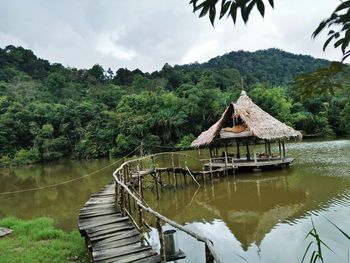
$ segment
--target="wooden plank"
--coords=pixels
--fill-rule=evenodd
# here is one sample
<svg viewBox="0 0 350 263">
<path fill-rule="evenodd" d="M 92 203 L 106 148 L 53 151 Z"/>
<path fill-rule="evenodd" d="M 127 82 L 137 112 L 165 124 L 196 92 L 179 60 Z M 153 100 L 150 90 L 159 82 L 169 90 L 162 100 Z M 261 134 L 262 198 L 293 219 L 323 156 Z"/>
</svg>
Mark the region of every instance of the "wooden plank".
<svg viewBox="0 0 350 263">
<path fill-rule="evenodd" d="M 99 192 L 92 195 L 90 199 L 86 202 L 83 208 L 79 212 L 79 229 L 86 239 L 89 244 L 91 244 L 92 258 L 94 262 L 130 262 L 148 258 L 146 262 L 157 262 L 153 256 L 158 254 L 149 246 L 141 246 L 141 235 L 131 223 L 129 217 L 123 217 L 118 209 L 116 209 L 114 190 L 115 191 L 114 182 L 105 187 Z"/>
<path fill-rule="evenodd" d="M 101 245 L 98 245 L 94 244 L 93 247 L 93 251 L 100 251 L 109 249 L 114 248 L 125 246 L 136 243 L 140 244 L 140 239 L 139 235 L 131 237 L 130 237 L 118 240 L 118 242 L 112 242 Z"/>
<path fill-rule="evenodd" d="M 92 254 L 95 261 L 98 261 L 115 257 L 119 257 L 147 250 L 151 250 L 151 247 L 147 246 L 141 247 L 140 244 L 129 244 L 131 245 L 116 248 L 108 249 L 101 251 L 93 251 Z"/>
<path fill-rule="evenodd" d="M 90 228 L 99 227 L 97 226 L 107 225 L 113 223 L 115 223 L 126 220 L 125 217 L 115 217 L 107 220 L 99 221 L 99 220 L 88 222 L 80 221 L 78 225 L 80 230 L 84 230 Z"/>
<path fill-rule="evenodd" d="M 105 238 L 101 240 L 94 242 L 94 246 L 102 246 L 106 244 L 120 240 L 126 238 L 135 236 L 139 236 L 140 235 L 138 231 L 134 228 L 133 228 L 130 230 L 120 231 L 115 233 L 115 235 L 111 237 Z"/>
<path fill-rule="evenodd" d="M 127 226 L 119 228 L 118 231 L 104 234 L 104 235 L 91 236 L 90 238 L 91 242 L 93 242 L 101 240 L 112 237 L 115 237 L 118 233 L 119 232 L 129 230 L 135 229 L 134 226 L 130 226 L 132 225 L 128 226 Z"/>
<path fill-rule="evenodd" d="M 125 263 L 132 262 L 149 257 L 156 255 L 156 252 L 149 248 L 149 249 L 141 251 L 131 251 L 127 254 L 118 256 L 114 256 L 109 258 L 104 259 L 95 261 L 97 263 L 106 263 L 121 262 Z"/>
<path fill-rule="evenodd" d="M 105 215 L 109 215 L 116 214 L 116 211 L 110 210 L 111 211 L 105 210 L 104 211 L 96 212 L 85 213 L 79 214 L 79 218 L 84 219 L 90 218 L 97 217 Z"/>
<path fill-rule="evenodd" d="M 132 262 L 139 263 L 157 263 L 161 262 L 160 259 L 160 255 L 154 255 L 149 257 L 148 257 L 134 261 Z"/>
<path fill-rule="evenodd" d="M 129 223 L 131 222 L 129 222 L 122 224 L 117 224 L 119 225 L 113 224 L 108 225 L 107 224 L 108 228 L 102 228 L 104 229 L 99 228 L 87 229 L 86 231 L 88 234 L 90 238 L 96 237 L 98 236 L 105 235 L 111 233 L 122 231 L 126 229 L 131 229 L 133 226 Z"/>
</svg>

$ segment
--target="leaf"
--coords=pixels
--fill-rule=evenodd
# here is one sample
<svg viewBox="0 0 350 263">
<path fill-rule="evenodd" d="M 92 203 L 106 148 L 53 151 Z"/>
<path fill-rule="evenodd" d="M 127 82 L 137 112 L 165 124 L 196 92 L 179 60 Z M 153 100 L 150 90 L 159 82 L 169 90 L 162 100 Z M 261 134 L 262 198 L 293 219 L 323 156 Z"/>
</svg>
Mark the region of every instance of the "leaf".
<svg viewBox="0 0 350 263">
<path fill-rule="evenodd" d="M 334 12 L 338 12 L 344 9 L 349 8 L 350 8 L 350 1 L 346 1 L 346 2 L 341 3 L 335 10 Z"/>
<path fill-rule="evenodd" d="M 218 19 L 221 19 L 227 12 L 231 4 L 231 2 L 225 2 L 227 3 L 222 2 L 224 3 L 221 8 L 220 14 L 220 18 Z"/>
<path fill-rule="evenodd" d="M 202 10 L 199 16 L 199 17 L 203 17 L 204 16 L 208 13 L 209 9 L 209 6 L 203 6 Z"/>
<path fill-rule="evenodd" d="M 324 21 L 323 20 L 312 34 L 312 37 L 315 38 L 325 27 L 326 26 L 326 22 Z"/>
<path fill-rule="evenodd" d="M 268 0 L 272 8 L 274 8 L 274 0 Z"/>
<path fill-rule="evenodd" d="M 308 245 L 306 249 L 302 259 L 301 262 L 302 263 L 303 263 L 304 260 L 308 251 L 310 248 L 313 242 L 312 240 Z"/>
<path fill-rule="evenodd" d="M 341 39 L 340 39 L 334 43 L 334 47 L 336 48 L 342 44 L 344 40 L 343 38 Z"/>
<path fill-rule="evenodd" d="M 247 14 L 247 9 L 245 5 L 244 5 L 240 7 L 241 9 L 241 15 L 244 22 L 245 23 L 247 23 L 249 16 L 248 12 Z"/>
<path fill-rule="evenodd" d="M 234 23 L 236 23 L 237 11 L 237 6 L 234 2 L 231 4 L 230 13 L 230 14 Z"/>
<path fill-rule="evenodd" d="M 331 41 L 334 37 L 334 35 L 333 35 L 327 39 L 323 46 L 323 50 L 324 52 L 326 48 Z"/>
<path fill-rule="evenodd" d="M 264 4 L 262 0 L 256 0 L 257 6 L 258 9 L 261 15 L 264 16 L 265 12 L 265 8 Z"/>
<path fill-rule="evenodd" d="M 344 40 L 342 44 L 342 47 L 341 48 L 344 55 L 346 49 L 349 44 L 350 40 L 350 29 L 348 29 L 345 33 Z"/>
<path fill-rule="evenodd" d="M 216 10 L 215 6 L 213 6 L 210 8 L 209 15 L 209 16 L 212 26 L 214 26 L 214 23 L 216 14 Z"/>
<path fill-rule="evenodd" d="M 325 217 L 328 221 L 340 231 L 346 238 L 350 240 L 350 236 L 347 234 L 335 224 L 326 217 Z M 350 51 L 348 51 L 349 54 L 347 55 L 350 55 Z"/>
</svg>

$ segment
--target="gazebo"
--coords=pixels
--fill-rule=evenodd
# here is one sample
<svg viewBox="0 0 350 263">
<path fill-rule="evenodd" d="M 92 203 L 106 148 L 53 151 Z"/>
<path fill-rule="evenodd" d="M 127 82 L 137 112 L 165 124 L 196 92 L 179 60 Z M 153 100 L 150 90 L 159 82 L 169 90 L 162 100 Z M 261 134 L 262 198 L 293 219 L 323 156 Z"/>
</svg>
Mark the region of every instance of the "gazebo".
<svg viewBox="0 0 350 263">
<path fill-rule="evenodd" d="M 208 168 L 219 168 L 229 170 L 244 168 L 259 169 L 266 167 L 276 167 L 287 166 L 295 159 L 286 157 L 285 145 L 285 141 L 294 138 L 302 139 L 302 133 L 281 122 L 263 110 L 253 102 L 249 96 L 247 96 L 245 91 L 242 91 L 240 96 L 236 103 L 232 102 L 223 113 L 220 119 L 207 130 L 203 132 L 192 142 L 191 146 L 198 148 L 203 147 L 209 147 L 210 151 L 210 163 L 205 165 Z M 263 152 L 258 153 L 256 150 L 256 144 L 265 144 Z M 271 152 L 271 143 L 278 143 L 278 152 Z M 228 151 L 229 145 L 235 145 L 237 150 L 233 153 Z M 241 146 L 246 147 L 246 153 L 244 157 L 241 152 Z M 223 151 L 219 150 L 223 146 Z"/>
</svg>

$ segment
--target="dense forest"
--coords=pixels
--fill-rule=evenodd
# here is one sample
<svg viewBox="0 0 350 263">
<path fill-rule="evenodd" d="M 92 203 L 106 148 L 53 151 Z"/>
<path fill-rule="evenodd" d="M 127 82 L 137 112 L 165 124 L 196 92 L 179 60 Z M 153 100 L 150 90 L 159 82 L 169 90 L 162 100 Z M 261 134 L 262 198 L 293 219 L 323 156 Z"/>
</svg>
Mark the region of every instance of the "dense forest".
<svg viewBox="0 0 350 263">
<path fill-rule="evenodd" d="M 65 157 L 74 158 L 92 158 L 121 155 L 133 149 L 143 141 L 145 145 L 174 146 L 187 146 L 202 131 L 215 122 L 229 102 L 239 97 L 242 78 L 249 96 L 262 108 L 284 122 L 307 134 L 323 136 L 346 135 L 350 133 L 350 99 L 348 85 L 336 90 L 334 94 L 317 94 L 313 96 L 302 97 L 295 85 L 295 79 L 299 74 L 309 72 L 329 65 L 330 61 L 315 59 L 309 56 L 291 54 L 277 49 L 271 49 L 254 52 L 237 51 L 214 58 L 203 64 L 196 63 L 172 67 L 166 63 L 161 70 L 150 73 L 122 68 L 115 72 L 110 69 L 106 70 L 97 64 L 89 69 L 69 68 L 57 63 L 51 64 L 47 61 L 36 57 L 32 51 L 20 47 L 8 46 L 0 50 L 0 165 L 30 163 L 53 160 Z"/>
</svg>

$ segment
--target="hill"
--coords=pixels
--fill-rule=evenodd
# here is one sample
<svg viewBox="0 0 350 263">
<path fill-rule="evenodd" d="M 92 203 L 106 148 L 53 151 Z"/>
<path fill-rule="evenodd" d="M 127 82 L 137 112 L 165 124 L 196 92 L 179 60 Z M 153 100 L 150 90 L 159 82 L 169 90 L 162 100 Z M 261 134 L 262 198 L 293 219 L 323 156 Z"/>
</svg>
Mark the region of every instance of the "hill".
<svg viewBox="0 0 350 263">
<path fill-rule="evenodd" d="M 191 140 L 215 121 L 230 101 L 237 99 L 241 89 L 241 78 L 245 78 L 245 88 L 256 103 L 264 109 L 281 120 L 307 133 L 326 135 L 341 134 L 348 130 L 350 109 L 348 96 L 340 91 L 331 98 L 322 95 L 304 100 L 300 99 L 292 84 L 295 77 L 300 73 L 308 72 L 320 67 L 328 65 L 329 61 L 316 59 L 309 56 L 297 55 L 274 49 L 251 52 L 237 51 L 220 56 L 201 64 L 177 65 L 173 67 L 167 64 L 160 70 L 150 73 L 122 68 L 114 72 L 110 69 L 106 70 L 98 64 L 89 69 L 68 68 L 56 63 L 52 64 L 46 60 L 36 57 L 32 51 L 20 47 L 8 46 L 0 50 L 0 165 L 8 163 L 19 164 L 53 160 L 65 157 L 78 158 L 93 158 L 123 154 L 135 148 L 142 140 L 145 144 L 160 146 L 187 146 Z"/>
</svg>

